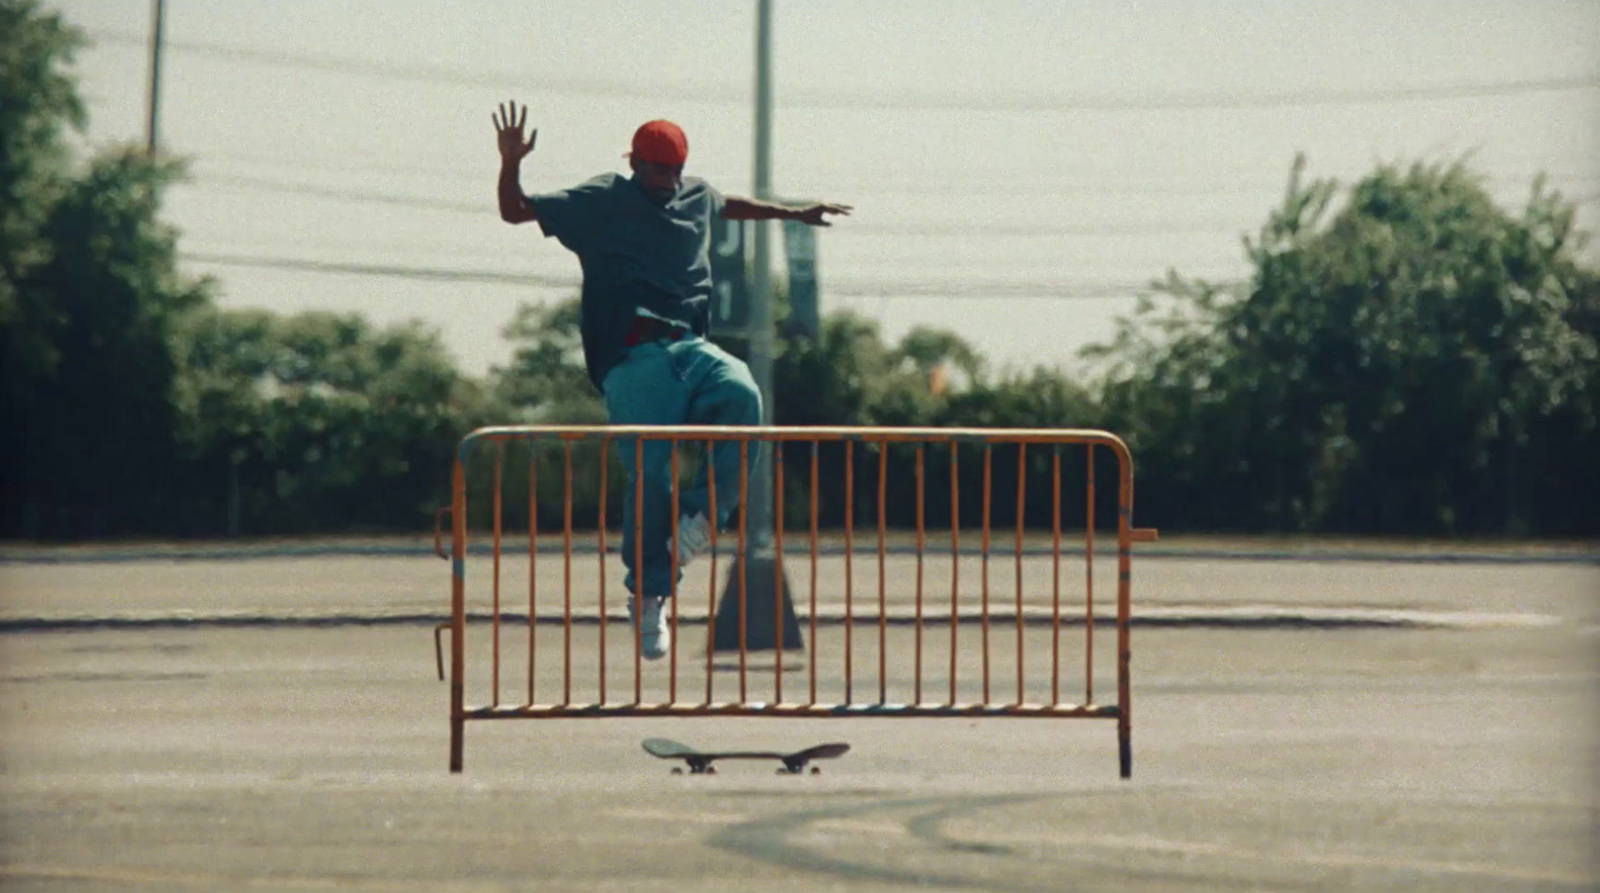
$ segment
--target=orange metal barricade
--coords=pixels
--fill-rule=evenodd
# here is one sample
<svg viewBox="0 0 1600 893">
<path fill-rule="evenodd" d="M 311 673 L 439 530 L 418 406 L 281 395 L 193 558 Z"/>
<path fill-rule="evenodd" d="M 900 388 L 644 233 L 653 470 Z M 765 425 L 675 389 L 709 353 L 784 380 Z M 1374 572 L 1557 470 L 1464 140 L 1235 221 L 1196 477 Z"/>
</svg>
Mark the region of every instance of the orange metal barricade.
<svg viewBox="0 0 1600 893">
<path fill-rule="evenodd" d="M 1133 469 L 1127 445 L 1114 434 L 1096 430 L 722 427 L 517 426 L 478 429 L 463 439 L 452 467 L 452 609 L 450 629 L 450 771 L 462 771 L 465 723 L 485 719 L 651 716 L 1103 718 L 1117 721 L 1121 777 L 1131 777 L 1130 622 L 1132 544 L 1157 537 L 1132 523 Z M 751 609 L 747 563 L 757 555 L 742 509 L 731 529 L 713 533 L 710 553 L 699 569 L 680 568 L 676 547 L 670 549 L 674 577 L 691 570 L 675 586 L 668 613 L 673 642 L 664 661 L 645 662 L 623 598 L 607 597 L 608 564 L 616 559 L 608 535 L 613 449 L 632 450 L 638 468 L 648 441 L 670 443 L 670 532 L 676 542 L 683 451 L 691 447 L 738 443 L 740 480 L 722 481 L 707 467 L 712 504 L 718 487 L 737 486 L 741 510 L 747 503 L 756 443 L 773 455 L 773 540 L 758 551 L 772 558 L 776 642 L 787 644 L 783 622 L 790 609 L 804 619 L 802 641 L 772 655 L 771 678 L 752 663 L 746 636 Z M 1095 452 L 1108 449 L 1116 459 L 1117 590 L 1113 617 L 1095 614 Z M 876 524 L 874 598 L 857 599 L 858 452 L 878 452 L 869 493 Z M 949 453 L 948 550 L 929 551 L 928 453 L 939 448 Z M 1063 452 L 1072 449 L 1084 453 L 1082 552 L 1065 551 Z M 737 664 L 718 663 L 710 628 L 719 606 L 718 567 L 726 568 L 738 618 Z M 996 501 L 1015 518 L 1010 600 L 994 598 L 991 571 Z M 796 473 L 806 492 L 804 521 L 785 523 L 785 446 L 809 445 L 808 468 Z M 541 463 L 560 466 L 560 503 L 545 512 L 560 517 L 560 551 L 541 544 Z M 574 451 L 596 447 L 593 530 L 579 529 Z M 1082 702 L 1062 702 L 1064 628 L 1081 624 Z M 1117 675 L 1114 703 L 1095 701 L 1096 622 L 1115 622 L 1115 651 L 1098 657 Z M 889 482 L 901 474 L 914 479 L 914 532 L 888 529 Z M 982 452 L 981 507 L 961 506 L 961 452 Z M 927 558 L 949 558 L 949 611 L 942 616 L 924 597 L 928 580 L 944 571 Z M 1007 508 L 993 480 L 997 451 L 1015 455 L 1015 503 Z M 1063 564 L 1082 562 L 1083 611 L 1063 610 Z M 842 497 L 842 537 L 819 530 L 819 494 Z M 620 521 L 635 526 L 635 565 L 642 561 L 644 480 L 633 479 L 635 514 Z M 507 520 L 507 477 L 526 476 L 527 503 L 517 520 Z M 1015 666 L 1015 692 L 995 690 L 994 655 L 1010 650 Z M 1029 533 L 1028 494 L 1049 485 L 1048 520 Z M 488 593 L 468 592 L 468 567 L 487 560 Z M 506 667 L 527 672 L 515 703 L 503 702 Z M 963 517 L 978 518 L 980 549 L 962 551 Z M 479 506 L 487 506 L 487 548 L 470 546 Z M 686 634 L 705 626 L 704 659 L 687 658 Z M 791 527 L 805 529 L 805 560 L 790 559 Z M 788 657 L 798 657 L 806 684 L 785 688 Z M 864 698 L 855 676 L 875 663 L 876 684 Z M 835 448 L 842 468 L 823 476 L 819 454 Z M 506 544 L 525 529 L 526 555 L 510 560 Z M 513 578 L 527 592 L 526 610 L 506 599 Z M 910 469 L 890 465 L 891 449 L 914 453 Z M 593 577 L 581 580 L 577 560 L 594 561 Z M 526 454 L 526 464 L 507 465 L 508 447 Z M 468 652 L 487 658 L 469 678 Z M 629 631 L 624 641 L 607 637 L 613 623 Z M 947 624 L 948 644 L 927 631 Z M 874 627 L 868 638 L 855 635 L 863 623 Z M 705 587 L 703 616 L 694 589 Z M 486 453 L 488 494 L 482 494 Z"/>
</svg>

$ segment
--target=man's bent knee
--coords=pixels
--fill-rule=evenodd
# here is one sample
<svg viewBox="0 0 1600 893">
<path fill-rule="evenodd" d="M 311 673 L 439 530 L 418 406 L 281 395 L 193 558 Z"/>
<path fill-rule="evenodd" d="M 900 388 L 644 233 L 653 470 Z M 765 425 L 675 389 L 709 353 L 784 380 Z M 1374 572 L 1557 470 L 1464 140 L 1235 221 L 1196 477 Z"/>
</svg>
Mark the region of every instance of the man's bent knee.
<svg viewBox="0 0 1600 893">
<path fill-rule="evenodd" d="M 746 425 L 760 425 L 762 418 L 762 399 L 759 391 L 752 382 L 740 382 L 736 397 L 733 401 L 733 413 L 737 417 L 731 424 Z"/>
<path fill-rule="evenodd" d="M 717 378 L 704 398 L 711 418 L 706 420 L 717 424 L 734 425 L 760 425 L 762 417 L 762 397 L 746 365 L 736 358 L 727 355 L 725 359 L 726 367 Z"/>
</svg>

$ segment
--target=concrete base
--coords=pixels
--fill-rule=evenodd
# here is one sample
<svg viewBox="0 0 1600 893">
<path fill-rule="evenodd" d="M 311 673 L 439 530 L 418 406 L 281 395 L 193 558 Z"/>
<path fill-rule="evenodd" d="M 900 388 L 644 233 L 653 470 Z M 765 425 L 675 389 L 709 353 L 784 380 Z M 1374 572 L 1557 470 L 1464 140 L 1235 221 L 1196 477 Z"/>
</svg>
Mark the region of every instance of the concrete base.
<svg viewBox="0 0 1600 893">
<path fill-rule="evenodd" d="M 745 631 L 745 650 L 754 651 L 802 649 L 804 645 L 792 600 L 789 579 L 772 554 L 748 554 L 744 563 Z M 740 563 L 735 559 L 730 565 L 723 587 L 710 639 L 710 647 L 713 652 L 738 651 L 740 647 Z M 780 619 L 777 613 L 781 609 L 782 642 L 778 630 Z"/>
</svg>

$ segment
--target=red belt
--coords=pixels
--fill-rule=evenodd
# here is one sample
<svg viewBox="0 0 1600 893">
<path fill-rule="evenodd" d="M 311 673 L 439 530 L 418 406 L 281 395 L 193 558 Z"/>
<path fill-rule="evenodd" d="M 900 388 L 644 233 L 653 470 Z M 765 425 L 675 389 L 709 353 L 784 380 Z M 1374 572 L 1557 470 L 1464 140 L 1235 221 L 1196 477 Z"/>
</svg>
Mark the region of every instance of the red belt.
<svg viewBox="0 0 1600 893">
<path fill-rule="evenodd" d="M 658 340 L 676 341 L 689 336 L 691 332 L 688 328 L 679 324 L 648 316 L 636 315 L 629 329 L 624 336 L 624 344 L 629 347 Z"/>
</svg>

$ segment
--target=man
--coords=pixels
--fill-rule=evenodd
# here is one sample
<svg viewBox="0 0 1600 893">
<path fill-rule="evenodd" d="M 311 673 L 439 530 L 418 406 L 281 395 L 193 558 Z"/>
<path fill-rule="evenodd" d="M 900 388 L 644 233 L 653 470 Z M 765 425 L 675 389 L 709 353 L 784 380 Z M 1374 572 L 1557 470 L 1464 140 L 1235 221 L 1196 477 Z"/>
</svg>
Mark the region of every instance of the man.
<svg viewBox="0 0 1600 893">
<path fill-rule="evenodd" d="M 797 208 L 744 198 L 725 197 L 702 179 L 682 176 L 689 148 L 683 130 L 669 121 L 653 120 L 637 128 L 629 155 L 632 178 L 607 173 L 567 190 L 527 196 L 519 185 L 520 163 L 534 148 L 538 129 L 525 133 L 527 109 L 510 102 L 493 114 L 501 162 L 497 198 L 502 219 L 513 224 L 538 221 L 546 237 L 554 237 L 578 256 L 582 270 L 581 333 L 588 376 L 603 395 L 610 422 L 620 425 L 758 425 L 762 418 L 760 395 L 746 365 L 707 340 L 711 288 L 708 243 L 713 220 L 796 220 L 827 227 L 826 215 L 849 214 L 849 206 L 822 202 Z M 670 443 L 649 440 L 644 446 L 642 467 L 635 468 L 636 444 L 618 444 L 618 452 L 629 479 L 625 500 L 623 556 L 628 591 L 642 597 L 641 650 L 645 657 L 659 660 L 671 646 L 663 607 L 672 590 Z M 720 530 L 738 502 L 740 458 L 737 444 L 725 443 L 712 450 L 691 487 L 680 495 L 677 557 L 680 567 L 708 548 L 713 520 Z M 642 567 L 635 567 L 635 474 L 644 480 Z M 715 508 L 709 504 L 705 465 L 713 465 L 718 484 Z"/>
</svg>

